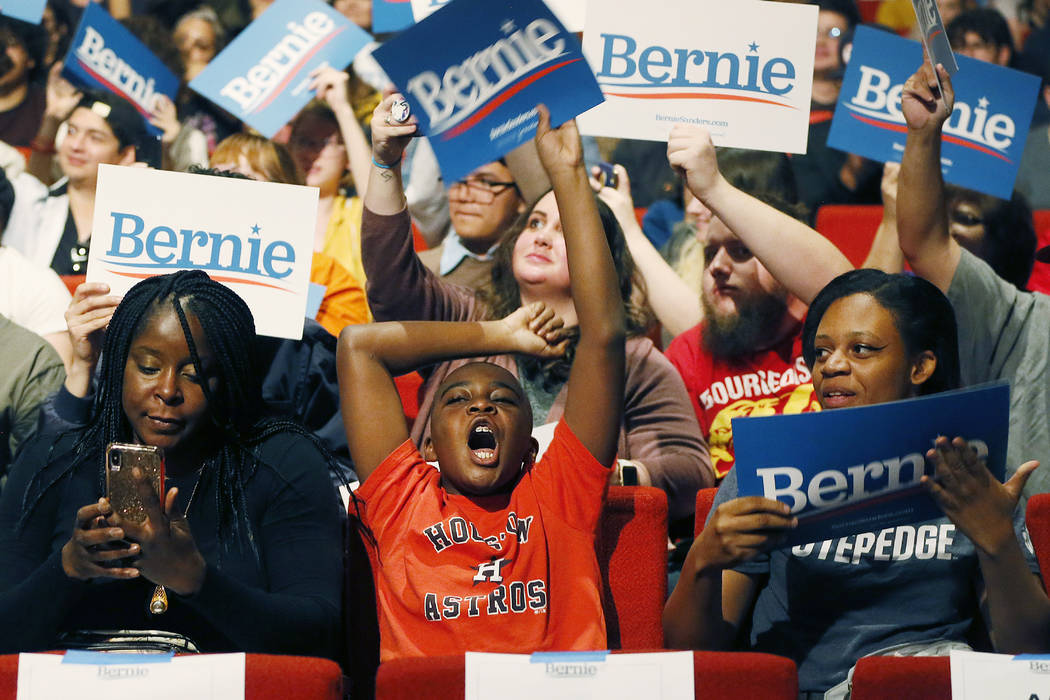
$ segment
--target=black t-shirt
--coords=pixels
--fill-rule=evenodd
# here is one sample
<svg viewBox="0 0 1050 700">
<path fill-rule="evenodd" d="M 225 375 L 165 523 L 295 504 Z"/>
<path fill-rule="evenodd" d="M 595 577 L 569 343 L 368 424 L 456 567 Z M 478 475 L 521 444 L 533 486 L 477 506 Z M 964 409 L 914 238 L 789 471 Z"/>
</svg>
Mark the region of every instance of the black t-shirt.
<svg viewBox="0 0 1050 700">
<path fill-rule="evenodd" d="M 87 260 L 89 251 L 90 240 L 81 244 L 78 239 L 78 233 L 72 212 L 68 211 L 62 236 L 56 248 L 50 266 L 58 275 L 77 275 L 86 273 Z"/>
</svg>

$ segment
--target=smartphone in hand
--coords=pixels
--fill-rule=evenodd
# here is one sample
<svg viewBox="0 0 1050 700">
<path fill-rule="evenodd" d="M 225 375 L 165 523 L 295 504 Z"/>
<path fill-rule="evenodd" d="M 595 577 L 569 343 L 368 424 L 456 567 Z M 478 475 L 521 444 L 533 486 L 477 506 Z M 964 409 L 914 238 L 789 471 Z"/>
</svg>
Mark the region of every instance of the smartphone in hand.
<svg viewBox="0 0 1050 700">
<path fill-rule="evenodd" d="M 164 468 L 163 453 L 160 447 L 127 443 L 112 443 L 105 449 L 107 498 L 115 512 L 127 520 L 140 523 L 146 521 L 146 513 L 138 493 L 132 473 L 137 466 L 151 483 L 159 500 L 163 503 L 164 487 Z"/>
</svg>

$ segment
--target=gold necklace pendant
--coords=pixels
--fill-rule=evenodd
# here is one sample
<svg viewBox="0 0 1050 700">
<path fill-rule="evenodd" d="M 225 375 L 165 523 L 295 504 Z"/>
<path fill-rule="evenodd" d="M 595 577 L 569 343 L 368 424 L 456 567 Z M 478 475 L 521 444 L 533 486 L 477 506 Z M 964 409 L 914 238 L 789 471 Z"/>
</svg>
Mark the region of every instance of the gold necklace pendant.
<svg viewBox="0 0 1050 700">
<path fill-rule="evenodd" d="M 155 588 L 150 600 L 148 608 L 151 615 L 159 615 L 165 613 L 168 609 L 168 599 L 165 587 L 158 584 Z M 186 516 L 197 492 L 204 466 L 203 464 L 198 471 L 198 477 L 191 492 L 184 511 L 184 517 Z"/>
<path fill-rule="evenodd" d="M 168 600 L 165 587 L 158 584 L 155 588 L 149 604 L 149 612 L 154 615 L 159 615 L 165 613 L 168 608 Z"/>
</svg>

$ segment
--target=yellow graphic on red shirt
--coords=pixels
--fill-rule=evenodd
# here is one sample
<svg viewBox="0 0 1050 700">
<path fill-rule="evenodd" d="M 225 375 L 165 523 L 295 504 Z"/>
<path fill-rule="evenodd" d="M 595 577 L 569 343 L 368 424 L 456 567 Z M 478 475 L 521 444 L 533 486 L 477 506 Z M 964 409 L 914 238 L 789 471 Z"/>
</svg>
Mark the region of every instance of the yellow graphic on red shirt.
<svg viewBox="0 0 1050 700">
<path fill-rule="evenodd" d="M 821 407 L 814 396 L 814 389 L 810 382 L 795 387 L 792 391 L 777 396 L 754 399 L 740 399 L 728 405 L 719 412 L 712 421 L 708 439 L 711 461 L 718 479 L 724 478 L 735 462 L 731 419 L 738 417 L 785 415 L 819 411 Z"/>
</svg>

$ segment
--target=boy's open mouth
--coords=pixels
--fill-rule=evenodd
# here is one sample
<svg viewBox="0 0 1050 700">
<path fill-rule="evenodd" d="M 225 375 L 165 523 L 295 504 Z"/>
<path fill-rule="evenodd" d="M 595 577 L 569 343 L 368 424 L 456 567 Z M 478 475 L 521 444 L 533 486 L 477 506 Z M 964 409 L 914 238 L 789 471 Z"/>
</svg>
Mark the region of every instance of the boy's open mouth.
<svg viewBox="0 0 1050 700">
<path fill-rule="evenodd" d="M 467 443 L 474 462 L 482 466 L 492 466 L 496 464 L 498 459 L 498 443 L 492 425 L 485 420 L 479 420 L 472 425 L 468 436 Z"/>
</svg>

